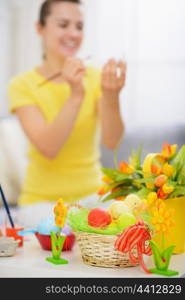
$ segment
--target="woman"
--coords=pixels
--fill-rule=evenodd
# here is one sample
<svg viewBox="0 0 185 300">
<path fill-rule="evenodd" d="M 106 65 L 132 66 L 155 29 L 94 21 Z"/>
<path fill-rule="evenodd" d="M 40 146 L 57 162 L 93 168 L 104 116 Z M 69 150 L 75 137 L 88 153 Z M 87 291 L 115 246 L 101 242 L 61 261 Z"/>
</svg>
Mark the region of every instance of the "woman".
<svg viewBox="0 0 185 300">
<path fill-rule="evenodd" d="M 110 149 L 114 149 L 120 140 L 123 133 L 123 126 L 120 114 L 119 101 L 119 94 L 125 83 L 125 65 L 121 60 L 118 64 L 112 59 L 104 66 L 101 73 L 92 68 L 86 68 L 83 62 L 75 57 L 81 45 L 83 38 L 83 18 L 79 0 L 45 0 L 41 7 L 39 21 L 37 25 L 37 30 L 42 39 L 44 47 L 44 61 L 41 65 L 13 79 L 9 86 L 10 110 L 17 115 L 25 132 L 31 143 L 29 154 L 30 161 L 19 201 L 20 205 L 36 203 L 40 201 L 55 201 L 62 196 L 67 203 L 73 203 L 86 196 L 97 192 L 101 178 L 99 144 L 100 138 L 104 145 Z M 45 82 L 48 76 L 60 72 L 61 74 L 56 78 Z M 118 67 L 120 71 L 119 77 L 117 71 Z"/>
</svg>

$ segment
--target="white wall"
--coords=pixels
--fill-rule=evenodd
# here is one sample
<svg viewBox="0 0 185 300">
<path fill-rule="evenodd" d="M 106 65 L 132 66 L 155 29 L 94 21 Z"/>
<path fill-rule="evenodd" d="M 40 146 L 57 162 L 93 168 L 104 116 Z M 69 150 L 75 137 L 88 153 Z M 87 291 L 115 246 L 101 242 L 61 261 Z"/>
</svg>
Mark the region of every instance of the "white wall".
<svg viewBox="0 0 185 300">
<path fill-rule="evenodd" d="M 131 130 L 137 127 L 146 127 L 155 126 L 160 128 L 177 122 L 181 123 L 185 122 L 184 114 L 185 108 L 185 38 L 185 0 L 117 0 L 113 1 L 99 0 L 98 3 L 99 10 L 98 21 L 98 49 L 97 54 L 102 61 L 106 58 L 113 55 L 119 57 L 124 53 L 128 63 L 128 68 L 127 87 L 123 95 L 122 104 L 122 111 L 126 121 L 127 129 Z"/>
<path fill-rule="evenodd" d="M 147 124 L 154 122 L 160 126 L 167 124 L 178 122 L 185 122 L 184 112 L 185 108 L 185 35 L 185 0 L 140 0 L 140 4 L 138 7 L 139 22 L 138 23 L 138 50 L 139 62 L 137 87 L 138 89 L 136 101 L 137 113 L 136 122 Z"/>
<path fill-rule="evenodd" d="M 160 126 L 180 122 L 184 122 L 185 74 L 185 0 L 84 0 L 86 17 L 86 42 L 82 51 L 82 56 L 91 55 L 94 63 L 101 66 L 108 58 L 113 56 L 119 59 L 123 54 L 126 58 L 128 66 L 128 73 L 126 89 L 122 95 L 122 111 L 129 131 L 139 126 Z M 0 47 L 0 61 L 2 70 L 0 80 L 0 116 L 7 114 L 6 85 L 10 77 L 20 72 L 32 67 L 40 61 L 41 54 L 40 47 L 40 42 L 35 33 L 34 27 L 34 23 L 37 18 L 37 11 L 41 0 L 0 0 L 0 35 L 3 40 L 1 43 L 4 47 Z"/>
</svg>

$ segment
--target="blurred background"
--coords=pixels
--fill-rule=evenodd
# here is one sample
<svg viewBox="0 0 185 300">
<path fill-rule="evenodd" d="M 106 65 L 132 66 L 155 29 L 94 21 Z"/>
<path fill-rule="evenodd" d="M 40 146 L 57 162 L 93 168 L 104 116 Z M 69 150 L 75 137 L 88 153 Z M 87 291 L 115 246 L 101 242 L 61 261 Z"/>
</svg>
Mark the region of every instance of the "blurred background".
<svg viewBox="0 0 185 300">
<path fill-rule="evenodd" d="M 86 21 L 85 32 L 85 41 L 80 55 L 84 57 L 90 55 L 93 64 L 98 67 L 102 66 L 109 57 L 123 58 L 127 61 L 128 70 L 126 86 L 121 96 L 121 108 L 126 127 L 126 133 L 118 152 L 119 159 L 126 160 L 131 150 L 143 145 L 143 155 L 148 152 L 159 152 L 163 142 L 176 143 L 180 145 L 185 144 L 185 37 L 185 0 L 83 0 Z M 0 64 L 1 68 L 0 77 L 0 180 L 10 200 L 14 203 L 20 188 L 27 160 L 25 152 L 27 142 L 17 122 L 8 113 L 7 97 L 6 92 L 8 83 L 12 77 L 33 67 L 40 62 L 42 55 L 41 43 L 36 34 L 34 25 L 36 21 L 41 0 L 0 0 Z M 102 161 L 105 166 L 113 167 L 113 153 L 102 147 Z"/>
</svg>

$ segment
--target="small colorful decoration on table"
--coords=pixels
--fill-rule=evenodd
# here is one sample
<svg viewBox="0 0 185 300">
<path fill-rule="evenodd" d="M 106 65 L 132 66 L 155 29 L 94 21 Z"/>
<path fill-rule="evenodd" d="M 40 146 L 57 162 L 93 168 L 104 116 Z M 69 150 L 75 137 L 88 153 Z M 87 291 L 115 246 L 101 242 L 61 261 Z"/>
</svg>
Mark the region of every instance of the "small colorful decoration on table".
<svg viewBox="0 0 185 300">
<path fill-rule="evenodd" d="M 12 237 L 16 240 L 18 241 L 18 246 L 21 247 L 23 246 L 23 241 L 24 243 L 23 236 L 19 235 L 19 231 L 23 231 L 25 229 L 22 227 L 18 227 L 16 224 L 16 227 L 12 228 L 6 227 L 6 236 L 8 237 Z"/>
<path fill-rule="evenodd" d="M 14 238 L 10 237 L 0 237 L 0 257 L 7 257 L 15 255 L 18 244 L 18 240 L 17 242 Z"/>
<path fill-rule="evenodd" d="M 51 231 L 52 252 L 52 257 L 50 257 L 46 258 L 47 261 L 57 265 L 64 264 L 68 264 L 68 261 L 62 258 L 61 259 L 61 254 L 64 242 L 65 242 L 66 236 L 62 235 L 61 234 L 62 228 L 64 227 L 67 214 L 67 208 L 64 204 L 63 200 L 61 199 L 59 199 L 54 209 L 55 219 L 56 226 L 58 227 L 58 233 Z"/>
<path fill-rule="evenodd" d="M 160 246 L 155 242 L 151 239 L 150 244 L 152 249 L 155 266 L 156 268 L 149 270 L 153 273 L 168 276 L 175 276 L 179 274 L 179 272 L 170 270 L 168 269 L 173 251 L 175 247 L 176 246 L 172 245 L 167 248 L 165 246 L 165 235 L 168 235 L 171 228 L 175 225 L 173 220 L 174 210 L 170 209 L 167 209 L 164 200 L 156 198 L 154 207 L 152 210 L 152 216 L 153 216 L 151 221 L 153 225 L 154 231 L 156 233 L 160 235 L 161 235 L 161 241 Z"/>
<path fill-rule="evenodd" d="M 62 230 L 61 233 L 61 234 L 66 236 L 66 238 L 63 245 L 62 250 L 63 251 L 68 251 L 72 250 L 72 248 L 75 242 L 75 237 L 73 233 L 71 233 L 71 231 L 67 225 L 65 225 Z M 35 234 L 43 250 L 51 251 L 52 249 L 51 237 L 50 233 L 46 235 L 44 234 L 38 233 L 40 232 L 35 232 Z"/>
<path fill-rule="evenodd" d="M 43 250 L 51 251 L 52 249 L 51 240 L 51 236 L 50 232 L 52 231 L 54 232 L 58 232 L 58 228 L 55 223 L 55 218 L 54 216 L 50 216 L 48 217 L 43 219 L 39 224 L 36 229 L 19 231 L 18 233 L 20 236 L 24 236 L 30 234 L 35 234 Z M 66 236 L 66 238 L 63 245 L 62 251 L 67 251 L 72 250 L 73 246 L 75 242 L 75 236 L 72 232 L 70 228 L 66 223 L 65 225 L 62 229 L 61 234 Z"/>
<path fill-rule="evenodd" d="M 2 199 L 4 207 L 8 217 L 11 227 L 6 227 L 6 233 L 7 237 L 13 237 L 14 239 L 19 241 L 18 246 L 19 244 L 19 247 L 23 246 L 23 237 L 18 235 L 18 231 L 23 230 L 23 228 L 19 228 L 17 225 L 16 228 L 12 217 L 11 214 L 7 199 L 6 198 L 3 190 L 0 184 L 0 195 Z"/>
</svg>

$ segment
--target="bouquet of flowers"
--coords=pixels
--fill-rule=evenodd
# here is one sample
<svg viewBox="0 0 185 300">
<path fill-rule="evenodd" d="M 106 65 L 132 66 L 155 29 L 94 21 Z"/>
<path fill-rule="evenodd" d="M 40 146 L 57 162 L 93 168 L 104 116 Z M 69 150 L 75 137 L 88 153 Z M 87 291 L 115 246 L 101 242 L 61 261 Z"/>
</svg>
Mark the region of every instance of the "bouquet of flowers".
<svg viewBox="0 0 185 300">
<path fill-rule="evenodd" d="M 101 201 L 107 201 L 112 199 L 119 200 L 124 200 L 127 195 L 131 194 L 135 194 L 141 197 L 145 196 L 149 193 L 149 189 L 146 186 L 146 182 L 150 182 L 150 178 L 144 178 L 141 162 L 141 155 L 142 149 L 141 148 L 137 151 L 133 151 L 129 158 L 129 162 L 121 161 L 118 166 L 117 162 L 114 164 L 116 165 L 115 169 L 107 168 L 101 168 L 104 175 L 102 179 L 104 183 L 100 188 L 98 192 Z"/>
</svg>

